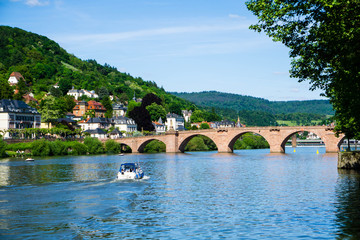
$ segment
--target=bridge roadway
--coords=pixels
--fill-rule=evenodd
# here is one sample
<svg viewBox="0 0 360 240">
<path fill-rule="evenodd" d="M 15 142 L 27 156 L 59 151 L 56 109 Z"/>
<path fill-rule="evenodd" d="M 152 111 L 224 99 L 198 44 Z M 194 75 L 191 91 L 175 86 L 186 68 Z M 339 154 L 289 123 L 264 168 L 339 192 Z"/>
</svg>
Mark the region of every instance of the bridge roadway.
<svg viewBox="0 0 360 240">
<path fill-rule="evenodd" d="M 122 138 L 114 140 L 131 148 L 133 153 L 142 153 L 146 145 L 153 140 L 157 140 L 163 142 L 166 146 L 166 153 L 175 153 L 184 152 L 186 144 L 194 137 L 200 135 L 208 137 L 216 144 L 219 153 L 229 153 L 233 152 L 233 148 L 236 140 L 246 133 L 254 133 L 263 136 L 269 144 L 271 153 L 285 153 L 285 145 L 291 136 L 299 132 L 308 131 L 316 134 L 325 143 L 326 152 L 338 152 L 341 144 L 344 138 L 344 134 L 336 137 L 333 128 L 328 126 L 303 126 L 281 127 L 253 127 L 231 128 L 197 130 L 181 131 L 169 131 L 161 135 L 157 135 Z"/>
</svg>

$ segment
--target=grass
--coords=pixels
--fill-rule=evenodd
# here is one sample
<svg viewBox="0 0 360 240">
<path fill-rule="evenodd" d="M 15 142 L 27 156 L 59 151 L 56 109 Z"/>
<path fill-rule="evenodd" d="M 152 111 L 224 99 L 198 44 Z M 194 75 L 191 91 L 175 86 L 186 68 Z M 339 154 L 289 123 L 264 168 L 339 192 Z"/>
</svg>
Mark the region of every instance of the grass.
<svg viewBox="0 0 360 240">
<path fill-rule="evenodd" d="M 297 124 L 296 121 L 289 121 L 281 120 L 277 120 L 277 123 L 280 125 L 291 126 L 293 126 L 304 125 L 300 123 L 301 124 Z M 321 122 L 321 120 L 312 120 L 311 123 L 313 125 L 319 125 Z"/>
<path fill-rule="evenodd" d="M 61 63 L 67 68 L 73 71 L 75 71 L 82 72 L 82 71 L 69 64 L 62 61 Z"/>
</svg>

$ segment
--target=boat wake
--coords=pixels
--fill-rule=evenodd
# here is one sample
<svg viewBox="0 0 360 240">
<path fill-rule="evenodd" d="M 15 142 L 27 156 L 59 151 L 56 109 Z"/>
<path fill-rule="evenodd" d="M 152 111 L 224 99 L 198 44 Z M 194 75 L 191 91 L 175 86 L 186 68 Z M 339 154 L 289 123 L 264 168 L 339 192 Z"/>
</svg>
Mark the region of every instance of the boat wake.
<svg viewBox="0 0 360 240">
<path fill-rule="evenodd" d="M 150 178 L 150 176 L 144 176 L 144 177 L 140 179 L 126 178 L 117 178 L 113 181 L 138 181 L 149 180 Z"/>
</svg>

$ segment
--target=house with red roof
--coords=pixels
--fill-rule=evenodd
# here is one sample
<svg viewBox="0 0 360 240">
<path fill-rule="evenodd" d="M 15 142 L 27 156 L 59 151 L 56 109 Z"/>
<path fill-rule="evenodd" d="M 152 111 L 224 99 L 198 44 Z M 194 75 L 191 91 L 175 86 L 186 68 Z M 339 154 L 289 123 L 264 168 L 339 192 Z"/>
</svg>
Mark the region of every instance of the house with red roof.
<svg viewBox="0 0 360 240">
<path fill-rule="evenodd" d="M 22 73 L 16 72 L 12 72 L 8 80 L 9 84 L 12 85 L 12 86 L 17 84 L 21 78 L 24 79 L 24 77 L 20 74 Z"/>
</svg>

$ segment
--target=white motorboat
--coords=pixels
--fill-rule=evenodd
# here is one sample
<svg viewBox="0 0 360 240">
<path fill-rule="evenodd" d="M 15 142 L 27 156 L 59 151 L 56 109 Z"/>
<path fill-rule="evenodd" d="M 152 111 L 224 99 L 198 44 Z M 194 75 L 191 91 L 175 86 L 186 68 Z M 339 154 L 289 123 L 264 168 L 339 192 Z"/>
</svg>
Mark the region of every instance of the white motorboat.
<svg viewBox="0 0 360 240">
<path fill-rule="evenodd" d="M 25 159 L 25 161 L 34 161 L 34 159 L 32 158 L 29 158 Z"/>
<path fill-rule="evenodd" d="M 127 179 L 141 179 L 144 177 L 144 173 L 143 171 L 137 163 L 123 163 L 125 164 L 121 164 L 117 177 L 117 179 L 122 179 L 120 180 Z"/>
</svg>

